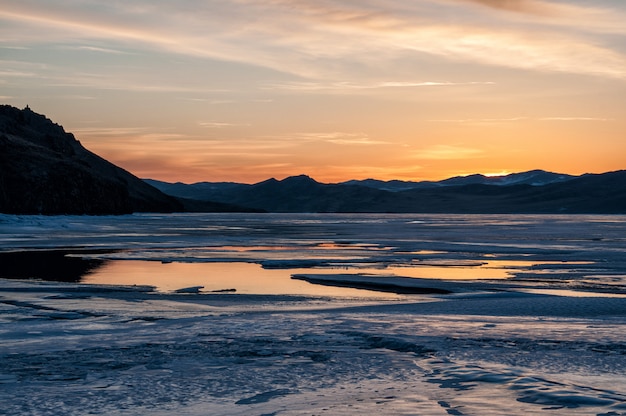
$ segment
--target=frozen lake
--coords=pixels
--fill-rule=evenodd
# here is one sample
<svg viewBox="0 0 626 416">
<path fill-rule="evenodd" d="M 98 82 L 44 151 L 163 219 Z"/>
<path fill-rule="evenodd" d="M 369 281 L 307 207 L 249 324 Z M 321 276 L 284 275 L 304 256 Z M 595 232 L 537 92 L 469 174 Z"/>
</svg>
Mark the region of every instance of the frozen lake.
<svg viewBox="0 0 626 416">
<path fill-rule="evenodd" d="M 154 285 L 158 291 L 170 291 L 189 286 L 204 286 L 205 291 L 232 289 L 248 294 L 277 294 L 371 296 L 371 293 L 340 289 L 333 290 L 292 281 L 291 276 L 310 273 L 329 275 L 346 274 L 456 280 L 503 280 L 535 288 L 572 289 L 609 293 L 623 293 L 625 288 L 626 216 L 417 215 L 277 214 L 144 214 L 118 217 L 84 217 L 0 216 L 0 251 L 15 253 L 0 260 L 14 267 L 0 272 L 0 277 L 36 277 L 46 280 L 61 280 L 99 284 Z M 30 270 L 34 267 L 53 261 L 54 269 Z M 50 250 L 57 250 L 57 258 L 51 259 Z"/>
<path fill-rule="evenodd" d="M 420 414 L 429 415 L 573 414 L 626 415 L 626 343 L 622 337 L 626 318 L 626 216 L 254 214 L 143 214 L 114 217 L 0 216 L 0 397 L 8 414 L 74 415 L 91 414 L 259 414 Z M 176 293 L 176 289 L 195 288 L 197 293 Z"/>
</svg>

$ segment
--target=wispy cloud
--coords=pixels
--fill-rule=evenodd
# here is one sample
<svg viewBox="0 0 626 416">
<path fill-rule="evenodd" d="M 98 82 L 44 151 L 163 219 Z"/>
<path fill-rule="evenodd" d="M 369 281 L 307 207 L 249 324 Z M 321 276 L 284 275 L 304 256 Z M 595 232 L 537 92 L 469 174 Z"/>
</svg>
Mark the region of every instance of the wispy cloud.
<svg viewBox="0 0 626 416">
<path fill-rule="evenodd" d="M 221 122 L 215 122 L 207 121 L 209 122 L 202 121 L 197 124 L 201 127 L 215 129 L 219 129 L 236 126 L 236 124 Z"/>
<path fill-rule="evenodd" d="M 192 141 L 188 135 L 174 132 L 170 129 L 158 129 L 147 127 L 78 127 L 71 130 L 79 139 L 83 138 L 92 139 L 103 139 L 109 144 L 115 141 L 120 141 L 120 144 L 128 144 L 130 147 L 132 143 L 146 145 L 149 143 L 179 141 Z"/>
<path fill-rule="evenodd" d="M 436 119 L 428 120 L 431 122 L 448 123 L 471 124 L 490 124 L 514 122 L 525 121 L 592 121 L 603 122 L 610 121 L 613 119 L 598 117 L 541 117 L 537 118 L 531 117 L 521 117 L 499 118 L 476 118 L 454 119 Z"/>
<path fill-rule="evenodd" d="M 428 81 L 416 82 L 394 81 L 390 81 L 386 82 L 383 82 L 375 86 L 380 88 L 393 87 L 398 87 L 402 88 L 407 87 L 426 87 L 449 86 L 456 86 L 479 85 L 494 85 L 496 82 L 486 81 L 457 82 L 441 81 Z"/>
<path fill-rule="evenodd" d="M 381 145 L 390 144 L 386 141 L 372 139 L 363 133 L 333 132 L 318 132 L 314 133 L 299 133 L 293 136 L 300 139 L 320 141 L 341 145 L 357 145 L 362 146 Z"/>
<path fill-rule="evenodd" d="M 59 47 L 63 49 L 73 50 L 93 52 L 100 53 L 111 54 L 126 55 L 130 55 L 130 52 L 109 48 L 93 46 L 83 45 L 76 46 L 65 46 Z"/>
<path fill-rule="evenodd" d="M 454 0 L 456 1 L 468 3 L 473 3 L 500 10 L 541 15 L 552 15 L 557 14 L 562 8 L 557 5 L 549 2 L 536 0 Z"/>
<path fill-rule="evenodd" d="M 408 3 L 398 0 L 358 2 L 322 0 L 315 2 L 297 0 L 267 1 L 254 0 L 208 1 L 202 4 L 189 1 L 171 3 L 140 1 L 129 3 L 109 3 L 105 6 L 93 0 L 70 7 L 63 1 L 53 3 L 33 0 L 29 2 L 7 2 L 0 13 L 0 19 L 28 27 L 34 38 L 58 42 L 82 39 L 106 39 L 142 45 L 167 52 L 243 63 L 314 78 L 353 71 L 356 63 L 363 63 L 363 70 L 372 70 L 381 65 L 380 57 L 390 58 L 419 59 L 422 53 L 442 56 L 459 61 L 532 70 L 564 72 L 626 78 L 626 56 L 610 42 L 599 42 L 596 37 L 587 37 L 581 29 L 581 21 L 591 21 L 595 30 L 624 34 L 626 16 L 620 8 L 609 9 L 590 6 L 570 6 L 557 2 L 534 0 L 518 1 L 458 0 L 441 3 L 425 0 Z M 551 19 L 537 22 L 530 17 L 521 24 L 506 26 L 499 21 L 481 16 L 477 6 L 527 13 L 551 15 Z M 459 16 L 454 26 L 446 23 L 433 11 L 438 4 L 445 14 Z M 470 15 L 462 8 L 472 6 Z"/>
<path fill-rule="evenodd" d="M 20 46 L 4 45 L 0 45 L 0 49 L 14 50 L 21 51 L 28 50 L 29 48 L 25 46 Z"/>
<path fill-rule="evenodd" d="M 96 100 L 97 98 L 98 97 L 88 95 L 69 94 L 58 96 L 58 97 L 62 99 L 73 100 Z"/>
<path fill-rule="evenodd" d="M 415 152 L 414 156 L 418 159 L 445 160 L 466 159 L 480 156 L 485 152 L 480 149 L 456 145 L 445 145 L 435 145 L 421 149 Z"/>
<path fill-rule="evenodd" d="M 447 123 L 472 124 L 479 124 L 498 123 L 515 122 L 529 119 L 526 117 L 511 117 L 509 118 L 474 118 L 452 119 L 435 119 L 429 120 L 430 122 Z"/>
<path fill-rule="evenodd" d="M 32 77 L 36 75 L 34 72 L 27 72 L 12 70 L 0 70 L 0 77 Z"/>
<path fill-rule="evenodd" d="M 467 86 L 476 85 L 493 85 L 496 83 L 489 81 L 457 82 L 443 81 L 386 81 L 370 83 L 358 83 L 347 81 L 339 82 L 295 82 L 273 83 L 266 84 L 261 88 L 269 90 L 284 90 L 304 92 L 331 92 L 335 91 L 342 92 L 352 92 L 360 90 L 371 90 L 401 88 L 438 87 Z"/>
<path fill-rule="evenodd" d="M 130 71 L 126 73 L 88 72 L 79 71 L 72 73 L 63 73 L 59 67 L 33 74 L 48 86 L 59 88 L 84 88 L 96 90 L 113 91 L 157 93 L 177 93 L 206 94 L 223 93 L 227 90 L 204 86 L 190 85 L 179 80 L 172 80 L 168 82 L 163 81 L 139 72 Z"/>
<path fill-rule="evenodd" d="M 626 34 L 626 28 L 623 23 L 624 19 L 624 10 L 614 2 L 610 5 L 606 3 L 596 2 L 567 2 L 551 0 L 441 0 L 461 4 L 465 4 L 489 8 L 495 11 L 510 14 L 506 17 L 512 17 L 512 14 L 517 14 L 518 20 L 528 17 L 538 24 L 552 26 L 556 28 L 569 28 L 581 32 L 588 32 Z M 543 30 L 545 26 L 537 26 Z M 500 17 L 505 17 L 501 13 Z"/>
<path fill-rule="evenodd" d="M 608 118 L 588 117 L 545 117 L 538 119 L 541 121 L 592 121 L 603 122 L 609 121 L 613 120 Z"/>
<path fill-rule="evenodd" d="M 146 133 L 142 135 L 142 139 L 149 141 L 149 142 L 168 141 L 188 140 L 188 136 L 184 134 L 175 133 L 167 132 L 168 133 L 162 132 L 156 132 L 152 133 Z"/>
<path fill-rule="evenodd" d="M 136 136 L 144 134 L 151 130 L 147 127 L 86 127 L 82 128 L 74 128 L 73 132 L 78 135 L 87 135 L 97 137 L 104 137 L 127 136 Z"/>
<path fill-rule="evenodd" d="M 389 144 L 389 142 L 377 140 L 373 140 L 366 137 L 341 137 L 333 139 L 328 139 L 327 142 L 335 144 L 344 145 L 354 145 L 365 146 L 380 145 L 384 145 Z"/>
</svg>

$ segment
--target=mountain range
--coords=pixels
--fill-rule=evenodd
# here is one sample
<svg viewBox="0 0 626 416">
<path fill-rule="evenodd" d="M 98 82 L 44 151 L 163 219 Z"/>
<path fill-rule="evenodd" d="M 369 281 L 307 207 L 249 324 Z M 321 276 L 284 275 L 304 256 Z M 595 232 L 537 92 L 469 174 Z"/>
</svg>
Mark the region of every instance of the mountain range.
<svg viewBox="0 0 626 416">
<path fill-rule="evenodd" d="M 498 176 L 487 176 L 480 174 L 454 177 L 440 181 L 422 181 L 418 182 L 394 180 L 388 181 L 382 181 L 374 179 L 358 180 L 352 180 L 345 182 L 341 184 L 367 186 L 372 188 L 396 192 L 414 189 L 419 189 L 436 188 L 446 186 L 457 186 L 477 184 L 504 186 L 522 184 L 537 186 L 566 181 L 575 177 L 571 175 L 555 173 L 539 170 L 533 170 L 525 172 Z"/>
<path fill-rule="evenodd" d="M 547 172 L 540 169 L 496 177 L 488 177 L 480 174 L 452 178 L 436 182 L 424 182 L 382 181 L 370 179 L 360 181 L 356 180 L 333 184 L 320 183 L 305 175 L 294 176 L 281 180 L 271 179 L 251 185 L 231 182 L 201 182 L 192 184 L 170 183 L 146 179 L 147 183 L 170 195 L 196 200 L 206 200 L 237 205 L 270 212 L 332 212 L 439 213 L 598 213 L 611 214 L 626 213 L 626 171 L 622 171 L 576 176 Z"/>
<path fill-rule="evenodd" d="M 170 183 L 147 179 L 142 180 L 84 148 L 74 136 L 44 116 L 29 110 L 0 104 L 0 213 L 15 214 L 122 214 L 135 212 L 295 212 L 396 213 L 583 213 L 626 214 L 626 171 L 575 176 L 536 170 L 495 177 L 489 177 L 477 174 L 438 181 L 411 182 L 407 181 L 354 180 L 332 184 L 321 183 L 303 174 L 280 180 L 272 178 L 254 185 L 231 182 Z"/>
<path fill-rule="evenodd" d="M 335 185 L 348 185 L 361 186 L 391 192 L 398 192 L 416 189 L 430 189 L 451 186 L 476 185 L 477 184 L 503 186 L 528 184 L 527 185 L 538 186 L 567 181 L 577 176 L 549 172 L 541 170 L 534 170 L 526 172 L 509 174 L 501 176 L 487 176 L 480 174 L 476 174 L 465 176 L 459 176 L 439 181 L 405 181 L 395 180 L 385 181 L 373 179 L 357 180 L 349 180 Z M 175 195 L 179 197 L 195 199 L 210 199 L 211 195 L 237 191 L 256 186 L 233 182 L 200 182 L 189 184 L 179 182 L 175 183 L 164 182 L 150 179 L 143 180 L 170 195 Z M 315 181 L 306 175 L 300 175 L 284 179 L 288 183 L 298 179 Z M 263 182 L 276 182 L 277 180 L 273 178 Z"/>
</svg>

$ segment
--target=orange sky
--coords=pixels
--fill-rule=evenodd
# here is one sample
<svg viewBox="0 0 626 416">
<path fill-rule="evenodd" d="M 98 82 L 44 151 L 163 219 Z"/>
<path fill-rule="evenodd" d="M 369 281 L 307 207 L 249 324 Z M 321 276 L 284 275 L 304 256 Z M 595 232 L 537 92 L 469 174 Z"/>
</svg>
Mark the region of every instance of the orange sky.
<svg viewBox="0 0 626 416">
<path fill-rule="evenodd" d="M 537 169 L 573 174 L 626 169 L 626 2 L 607 0 L 584 1 L 528 0 L 506 1 L 472 0 L 365 0 L 358 2 L 343 0 L 255 0 L 154 2 L 146 0 L 127 2 L 18 0 L 0 0 L 0 101 L 43 113 L 75 135 L 88 148 L 140 177 L 171 181 L 234 181 L 251 183 L 305 173 L 324 183 L 363 178 L 425 180 L 475 173 L 498 174 Z"/>
</svg>

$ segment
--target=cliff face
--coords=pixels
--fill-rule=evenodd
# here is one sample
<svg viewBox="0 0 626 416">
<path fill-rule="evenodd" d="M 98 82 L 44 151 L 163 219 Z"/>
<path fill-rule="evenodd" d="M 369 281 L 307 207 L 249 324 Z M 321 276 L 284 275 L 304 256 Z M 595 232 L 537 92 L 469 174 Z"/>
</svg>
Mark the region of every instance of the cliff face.
<svg viewBox="0 0 626 416">
<path fill-rule="evenodd" d="M 15 214 L 121 214 L 135 212 L 170 212 L 182 210 L 180 203 L 126 171 L 112 164 L 84 148 L 72 135 L 42 115 L 36 113 L 27 108 L 22 110 L 4 104 L 0 109 L 0 212 Z"/>
</svg>

